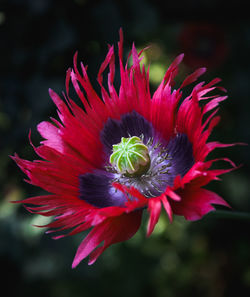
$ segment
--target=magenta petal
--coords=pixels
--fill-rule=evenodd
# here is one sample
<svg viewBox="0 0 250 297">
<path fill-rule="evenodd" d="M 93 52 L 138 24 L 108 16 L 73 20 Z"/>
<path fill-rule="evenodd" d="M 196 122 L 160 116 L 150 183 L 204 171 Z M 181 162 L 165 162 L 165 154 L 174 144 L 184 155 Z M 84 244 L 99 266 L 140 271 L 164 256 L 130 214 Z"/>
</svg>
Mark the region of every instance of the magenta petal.
<svg viewBox="0 0 250 297">
<path fill-rule="evenodd" d="M 162 202 L 165 209 L 169 218 L 170 222 L 172 222 L 173 218 L 173 212 L 170 204 L 166 196 L 164 195 L 162 199 Z"/>
<path fill-rule="evenodd" d="M 77 252 L 73 261 L 72 268 L 74 268 L 86 257 L 100 244 L 103 239 L 101 236 L 102 234 L 102 229 L 104 228 L 100 228 L 99 226 L 92 229 L 92 230 L 88 235 L 82 242 L 78 248 Z"/>
<path fill-rule="evenodd" d="M 223 200 L 220 196 L 213 192 L 202 188 L 193 189 L 182 193 L 182 198 L 181 202 L 177 202 L 171 203 L 171 205 L 175 214 L 184 216 L 188 220 L 197 220 L 202 218 L 206 214 L 211 211 L 216 210 L 212 204 L 222 205 L 225 206 L 230 207 L 227 202 Z"/>
<path fill-rule="evenodd" d="M 37 129 L 38 131 L 44 139 L 47 139 L 41 142 L 43 143 L 43 144 L 58 151 L 59 152 L 64 153 L 65 149 L 64 148 L 64 144 L 61 137 L 59 133 L 59 129 L 54 125 L 51 123 L 44 121 L 39 124 L 38 123 Z"/>
<path fill-rule="evenodd" d="M 196 81 L 199 76 L 200 76 L 206 72 L 206 68 L 205 67 L 197 69 L 195 72 L 194 72 L 188 76 L 186 78 L 183 82 L 180 88 L 182 88 Z"/>
<path fill-rule="evenodd" d="M 155 226 L 157 223 L 158 222 L 161 210 L 161 201 L 160 197 L 156 197 L 158 198 L 151 198 L 149 201 L 148 206 L 148 210 L 150 214 L 150 216 L 147 229 L 147 236 L 151 236 L 150 235 L 153 231 Z"/>
<path fill-rule="evenodd" d="M 141 220 L 142 211 L 137 210 L 128 214 L 124 214 L 120 216 L 108 219 L 93 228 L 86 238 L 82 242 L 78 248 L 77 252 L 73 261 L 72 268 L 74 268 L 85 258 L 90 255 L 89 265 L 93 264 L 102 252 L 112 244 L 127 240 L 133 236 L 137 231 L 140 226 Z M 97 248 L 98 245 L 103 242 L 104 240 L 104 245 Z"/>
</svg>

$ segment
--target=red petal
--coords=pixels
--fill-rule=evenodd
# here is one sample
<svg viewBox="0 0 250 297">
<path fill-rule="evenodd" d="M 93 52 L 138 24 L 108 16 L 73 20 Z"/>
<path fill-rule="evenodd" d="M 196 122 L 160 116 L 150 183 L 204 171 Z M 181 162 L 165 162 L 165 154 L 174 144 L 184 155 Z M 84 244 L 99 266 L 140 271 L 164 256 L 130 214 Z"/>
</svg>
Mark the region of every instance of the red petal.
<svg viewBox="0 0 250 297">
<path fill-rule="evenodd" d="M 164 194 L 162 198 L 162 200 L 161 198 L 164 207 L 168 215 L 170 222 L 172 222 L 173 218 L 173 212 L 170 204 L 166 196 Z"/>
<path fill-rule="evenodd" d="M 191 74 L 187 76 L 185 80 L 183 82 L 180 88 L 182 88 L 196 81 L 200 76 L 206 72 L 206 68 L 202 67 L 204 68 L 200 68 L 195 71 Z"/>
<path fill-rule="evenodd" d="M 181 200 L 181 197 L 175 192 L 170 189 L 170 188 L 169 186 L 166 190 L 165 195 L 171 198 L 172 200 L 179 201 Z"/>
<path fill-rule="evenodd" d="M 150 235 L 153 231 L 155 226 L 157 223 L 158 222 L 161 210 L 161 198 L 159 197 L 155 198 L 150 198 L 149 201 L 148 206 L 148 210 L 150 214 L 147 230 L 147 236 L 151 236 Z"/>
<path fill-rule="evenodd" d="M 187 189 L 183 190 L 181 194 L 182 198 L 181 202 L 170 202 L 174 213 L 178 215 L 182 215 L 188 220 L 196 220 L 201 219 L 204 215 L 213 210 L 216 210 L 212 204 L 224 205 L 225 206 L 230 207 L 220 196 L 213 192 L 201 188 L 195 189 L 192 187 L 187 187 Z"/>
<path fill-rule="evenodd" d="M 137 231 L 140 226 L 141 220 L 142 211 L 136 211 L 131 213 L 122 215 L 118 217 L 110 218 L 106 220 L 102 223 L 94 227 L 88 235 L 82 242 L 78 248 L 77 252 L 73 261 L 72 268 L 74 268 L 85 258 L 90 255 L 89 265 L 94 263 L 100 254 L 108 247 L 112 244 L 127 240 L 133 236 Z M 100 247 L 95 251 L 96 247 L 104 240 L 104 246 Z"/>
</svg>

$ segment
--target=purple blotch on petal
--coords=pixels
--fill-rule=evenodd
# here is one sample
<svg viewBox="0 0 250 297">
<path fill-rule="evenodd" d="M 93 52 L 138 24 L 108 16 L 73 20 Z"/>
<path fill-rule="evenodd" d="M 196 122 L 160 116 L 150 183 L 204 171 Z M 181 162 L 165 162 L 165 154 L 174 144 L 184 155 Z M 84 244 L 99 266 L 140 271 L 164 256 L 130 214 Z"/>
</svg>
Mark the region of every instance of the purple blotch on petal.
<svg viewBox="0 0 250 297">
<path fill-rule="evenodd" d="M 92 205 L 100 208 L 112 206 L 123 206 L 128 199 L 119 191 L 112 187 L 113 173 L 108 173 L 104 171 L 93 173 L 87 173 L 79 176 L 80 186 L 79 188 L 80 192 L 79 198 Z"/>
<path fill-rule="evenodd" d="M 167 150 L 169 154 L 171 157 L 171 165 L 169 173 L 173 177 L 173 181 L 174 179 L 179 174 L 182 178 L 194 164 L 195 161 L 193 155 L 193 151 L 192 144 L 189 140 L 186 134 L 178 134 L 173 138 L 171 139 L 167 145 Z"/>
<path fill-rule="evenodd" d="M 123 115 L 120 120 L 117 120 L 109 118 L 106 123 L 100 135 L 101 140 L 104 145 L 105 151 L 108 155 L 112 153 L 112 145 L 120 143 L 122 137 L 129 138 L 127 137 L 136 136 L 140 137 L 143 133 L 144 137 L 143 142 L 146 143 L 153 135 L 153 130 L 152 126 L 144 117 L 137 113 L 138 112 L 133 111 L 133 112 Z"/>
</svg>

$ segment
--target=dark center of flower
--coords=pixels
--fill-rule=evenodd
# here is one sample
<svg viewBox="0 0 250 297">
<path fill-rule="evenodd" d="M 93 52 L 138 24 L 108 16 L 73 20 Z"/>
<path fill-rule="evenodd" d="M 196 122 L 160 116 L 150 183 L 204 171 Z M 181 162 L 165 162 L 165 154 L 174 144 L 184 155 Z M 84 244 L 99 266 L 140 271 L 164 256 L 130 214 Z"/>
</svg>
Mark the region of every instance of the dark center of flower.
<svg viewBox="0 0 250 297">
<path fill-rule="evenodd" d="M 120 174 L 124 174 L 126 176 L 131 177 L 135 177 L 140 176 L 147 172 L 150 166 L 150 158 L 148 148 L 142 141 L 139 137 L 135 136 L 127 138 L 122 137 L 120 143 L 113 145 L 113 152 L 111 155 L 109 160 L 114 169 Z"/>
<path fill-rule="evenodd" d="M 120 143 L 116 145 L 113 145 L 113 152 L 110 157 L 110 162 L 112 166 L 111 171 L 115 172 L 115 181 L 128 186 L 132 186 L 139 190 L 144 195 L 149 198 L 152 197 L 157 196 L 163 192 L 167 184 L 173 182 L 169 170 L 171 166 L 171 158 L 166 148 L 158 142 L 156 142 L 151 138 L 144 144 L 142 140 L 138 137 L 134 136 L 129 138 L 122 138 Z M 144 138 L 142 134 L 142 139 Z"/>
<path fill-rule="evenodd" d="M 183 177 L 193 165 L 194 161 L 192 144 L 186 134 L 177 134 L 167 140 L 163 138 L 156 132 L 151 124 L 142 116 L 135 112 L 131 112 L 122 116 L 120 120 L 112 119 L 108 120 L 100 134 L 106 156 L 106 166 L 102 169 L 98 169 L 90 173 L 86 173 L 80 176 L 79 193 L 79 198 L 87 202 L 96 207 L 123 206 L 127 202 L 127 196 L 113 187 L 113 183 L 116 182 L 129 187 L 134 187 L 143 195 L 148 198 L 159 196 L 165 191 L 167 186 L 173 186 L 176 175 Z"/>
</svg>

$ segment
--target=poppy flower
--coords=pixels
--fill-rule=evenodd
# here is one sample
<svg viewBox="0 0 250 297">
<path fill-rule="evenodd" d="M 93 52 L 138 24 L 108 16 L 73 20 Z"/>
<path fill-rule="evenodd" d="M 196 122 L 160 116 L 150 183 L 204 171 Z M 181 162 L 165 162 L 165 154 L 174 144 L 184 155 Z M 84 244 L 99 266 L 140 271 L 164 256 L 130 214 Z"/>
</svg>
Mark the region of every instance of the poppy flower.
<svg viewBox="0 0 250 297">
<path fill-rule="evenodd" d="M 208 138 L 220 119 L 217 115 L 219 103 L 227 98 L 225 95 L 208 95 L 211 91 L 218 90 L 223 93 L 223 88 L 214 86 L 221 80 L 217 78 L 206 84 L 202 82 L 195 85 L 189 96 L 182 98 L 182 88 L 196 81 L 205 71 L 203 67 L 186 77 L 178 89 L 173 89 L 174 79 L 184 55 L 179 55 L 168 68 L 162 81 L 152 96 L 150 92 L 149 73 L 141 63 L 142 52 L 138 53 L 133 44 L 130 55 L 134 61 L 131 66 L 123 62 L 123 34 L 121 30 L 118 51 L 120 74 L 120 86 L 119 91 L 114 88 L 115 68 L 115 59 L 114 46 L 110 46 L 106 57 L 100 68 L 97 78 L 100 86 L 100 96 L 93 88 L 88 77 L 86 68 L 83 64 L 77 65 L 77 52 L 74 57 L 74 68 L 68 70 L 66 76 L 66 91 L 61 99 L 53 90 L 48 91 L 57 108 L 59 120 L 52 118 L 39 124 L 37 128 L 43 139 L 37 148 L 30 142 L 40 159 L 32 162 L 22 159 L 16 154 L 12 157 L 28 178 L 28 182 L 45 190 L 50 194 L 28 198 L 19 202 L 23 203 L 28 211 L 45 216 L 54 216 L 54 220 L 46 226 L 50 232 L 60 232 L 56 239 L 91 229 L 79 246 L 71 267 L 75 267 L 89 255 L 89 264 L 94 263 L 101 253 L 112 244 L 127 240 L 135 234 L 140 226 L 143 211 L 147 211 L 149 215 L 147 235 L 151 234 L 159 218 L 163 206 L 171 222 L 174 214 L 183 216 L 188 220 L 196 220 L 215 209 L 213 204 L 229 206 L 218 194 L 203 188 L 212 180 L 218 180 L 220 175 L 235 168 L 235 164 L 228 159 L 205 160 L 213 149 L 230 146 L 234 144 L 223 144 L 217 141 L 208 142 Z M 70 97 L 69 92 L 70 82 L 85 108 L 79 107 Z M 229 162 L 231 169 L 211 169 L 212 164 L 220 160 Z M 109 68 L 106 88 L 103 83 L 103 72 Z"/>
</svg>

